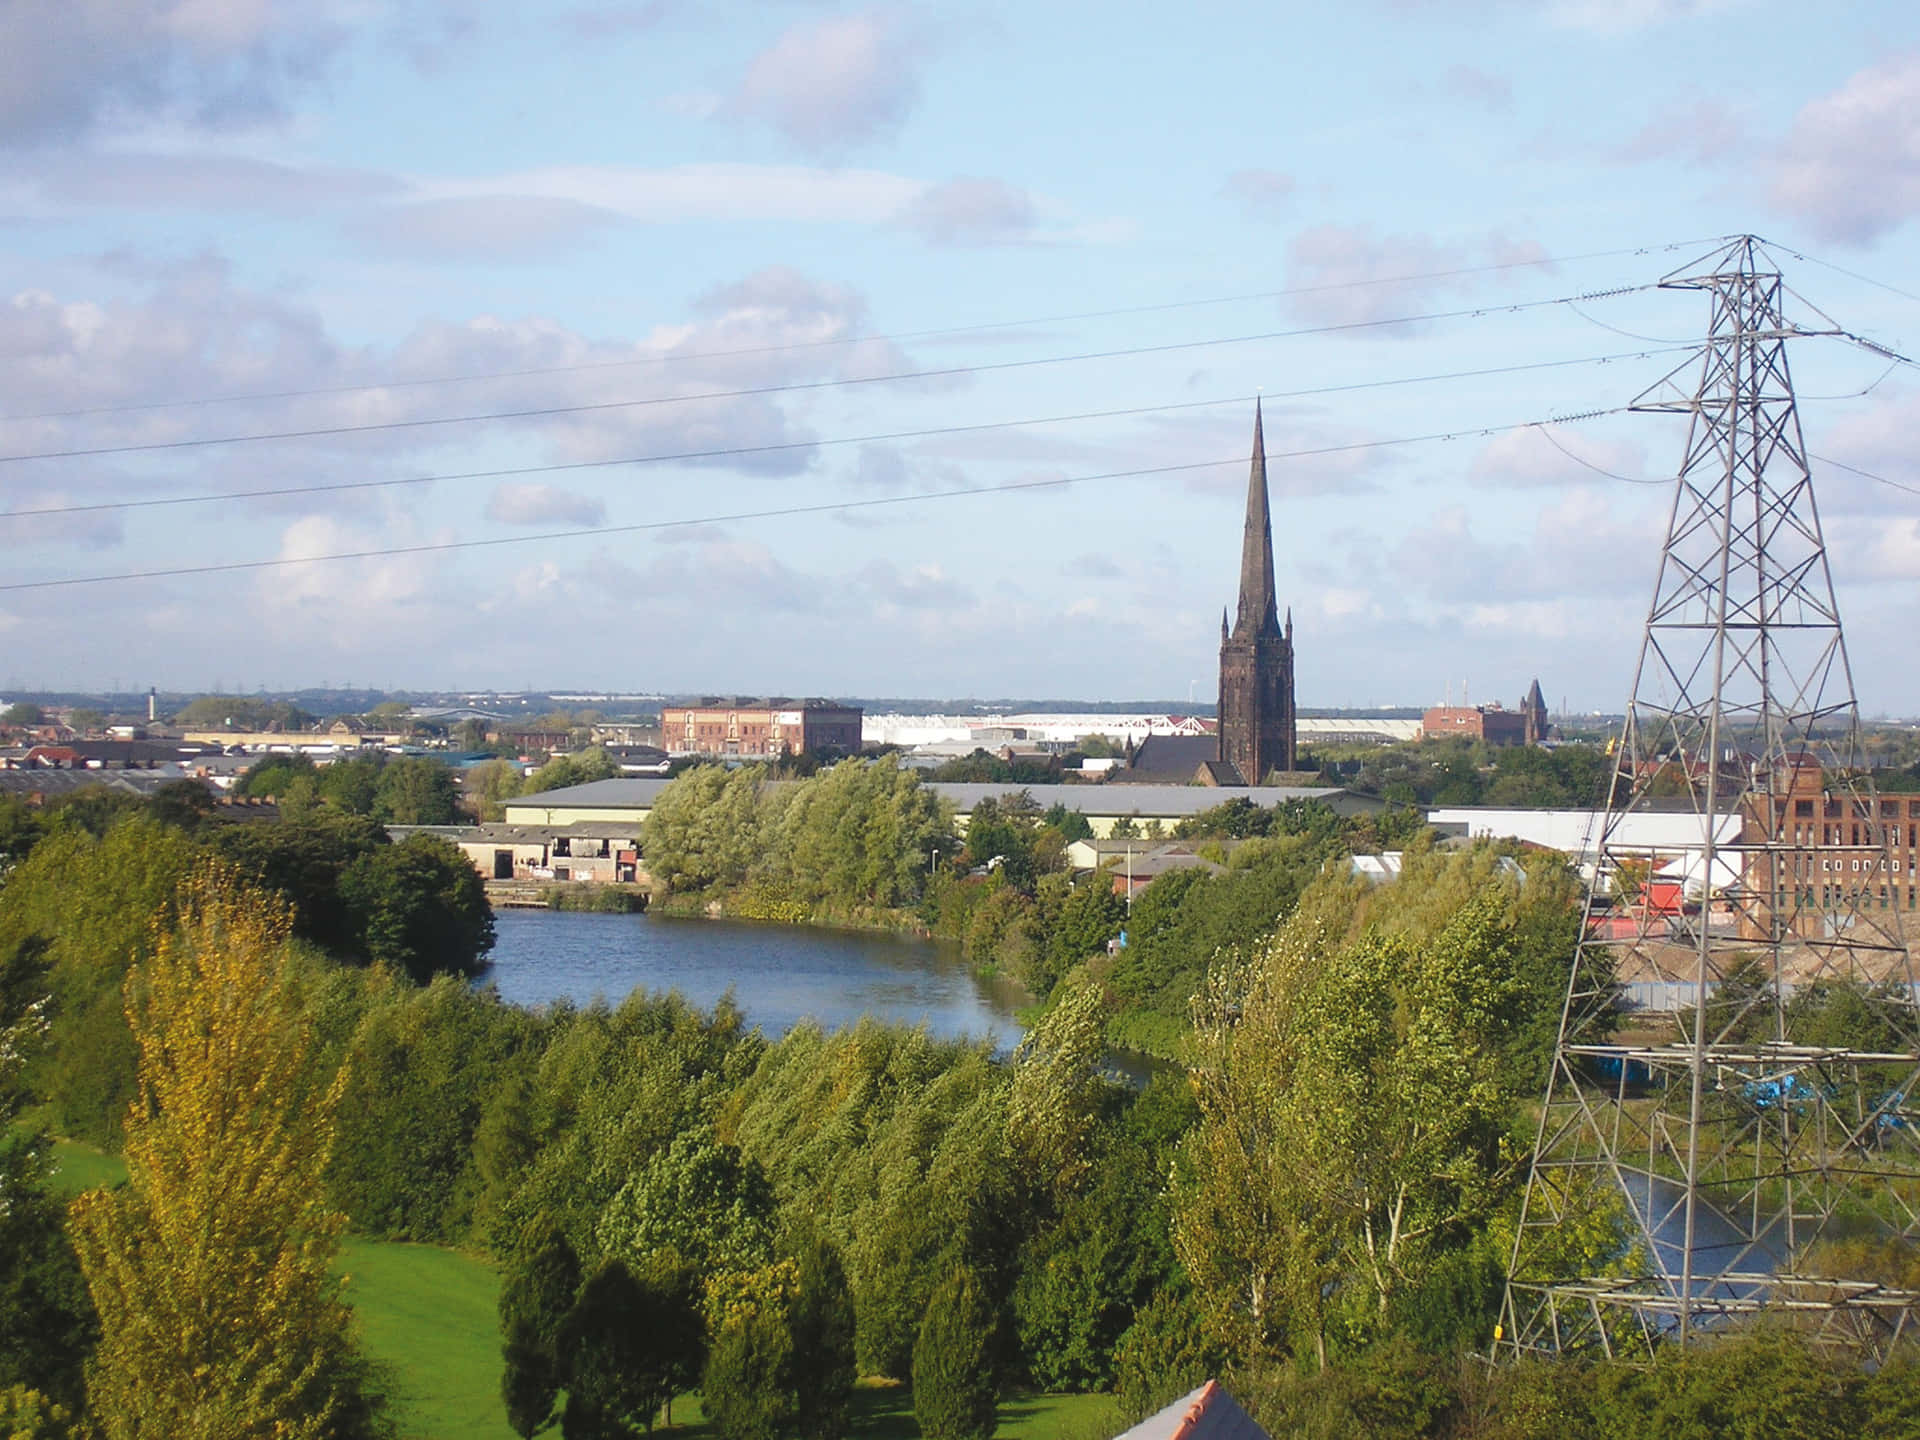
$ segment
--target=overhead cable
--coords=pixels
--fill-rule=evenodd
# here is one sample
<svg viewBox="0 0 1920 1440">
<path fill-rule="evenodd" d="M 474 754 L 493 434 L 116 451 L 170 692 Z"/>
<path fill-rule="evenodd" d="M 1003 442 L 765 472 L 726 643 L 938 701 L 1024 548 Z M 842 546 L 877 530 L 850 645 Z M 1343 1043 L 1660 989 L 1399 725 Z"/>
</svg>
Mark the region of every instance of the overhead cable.
<svg viewBox="0 0 1920 1440">
<path fill-rule="evenodd" d="M 517 478 L 533 475 L 639 465 L 717 460 L 855 444 L 876 443 L 1198 410 L 1246 403 L 1256 398 L 1250 394 L 1187 402 L 847 436 L 435 474 L 56 505 L 0 511 L 0 520 L 30 517 L 158 508 L 217 502 L 407 487 L 444 481 Z M 1641 359 L 1663 351 L 1631 352 L 1312 387 L 1290 391 L 1261 391 L 1266 400 L 1300 399 L 1331 394 Z M 1690 351 L 1694 345 L 1670 348 Z"/>
<path fill-rule="evenodd" d="M 373 548 L 319 555 L 223 562 L 27 581 L 0 582 L 0 593 L 275 569 L 299 565 L 453 552 L 576 539 L 668 531 L 748 521 L 846 512 L 965 498 L 1056 489 L 1097 482 L 1177 474 L 1248 463 L 1245 454 L 1226 459 L 930 491 L 722 513 L 690 518 L 574 528 L 567 530 Z M 1626 406 L 1565 417 L 1450 430 L 1419 435 L 1267 453 L 1268 463 L 1492 435 L 1626 413 Z"/>
<path fill-rule="evenodd" d="M 1009 371 L 1294 338 L 1522 312 L 1594 298 L 1598 291 L 1579 295 L 1255 333 L 1245 335 L 934 368 L 673 395 L 354 424 L 0 455 L 0 463 L 162 452 L 237 444 L 307 439 L 505 420 L 533 419 L 721 399 L 733 399 Z M 1634 293 L 1658 288 L 1651 284 L 1608 291 L 1607 295 Z"/>
<path fill-rule="evenodd" d="M 1697 246 L 1708 241 L 1690 240 L 1561 256 L 1545 256 L 1471 266 L 1285 288 L 1184 301 L 1164 302 L 873 335 L 845 335 L 827 339 L 714 350 L 673 352 L 571 364 L 393 380 L 382 382 L 227 394 L 0 416 L 0 423 L 58 419 L 358 393 L 600 371 L 651 365 L 670 365 L 878 343 L 900 343 L 1086 321 L 1264 301 L 1448 279 L 1522 268 L 1544 268 L 1596 259 L 1655 254 Z M 1606 298 L 1620 292 L 1606 291 L 1592 298 Z"/>
</svg>

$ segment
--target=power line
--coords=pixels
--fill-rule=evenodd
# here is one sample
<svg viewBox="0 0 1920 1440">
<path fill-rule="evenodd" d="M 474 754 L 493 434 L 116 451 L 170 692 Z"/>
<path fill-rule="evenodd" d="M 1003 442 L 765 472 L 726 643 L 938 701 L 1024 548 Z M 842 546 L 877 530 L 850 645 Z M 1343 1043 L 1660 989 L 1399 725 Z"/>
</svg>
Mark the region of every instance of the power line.
<svg viewBox="0 0 1920 1440">
<path fill-rule="evenodd" d="M 427 475 L 85 503 L 0 511 L 0 520 L 167 507 L 214 502 L 404 487 L 456 480 L 515 478 L 530 475 L 622 466 L 734 458 L 823 447 L 917 439 L 1101 419 L 1116 419 L 1244 404 L 1251 394 L 1222 398 L 1021 419 L 817 439 Z M 1696 346 L 1675 346 L 1666 351 L 1641 351 L 1339 384 L 1278 392 L 1262 391 L 1266 399 L 1295 399 L 1339 393 L 1631 360 L 1676 350 L 1693 350 Z"/>
<path fill-rule="evenodd" d="M 632 399 L 291 430 L 0 455 L 0 463 L 157 452 L 235 444 L 305 439 L 503 420 L 531 419 L 719 399 L 734 399 L 912 380 L 936 379 L 1301 337 L 1519 312 L 1653 290 L 1655 285 L 1645 284 L 1546 299 L 1290 329 L 1236 336 L 908 371 L 750 387 L 677 396 L 654 396 Z"/>
<path fill-rule="evenodd" d="M 1096 482 L 1174 474 L 1248 463 L 1244 455 L 1227 459 L 933 491 L 733 512 L 686 519 L 640 522 L 529 534 L 375 548 L 313 556 L 225 562 L 43 580 L 0 583 L 0 593 L 273 569 L 298 565 L 463 551 L 582 538 L 654 532 L 765 519 L 788 518 L 981 496 L 1053 489 Z M 1628 413 L 1625 406 L 1539 420 L 1268 453 L 1269 462 L 1455 440 L 1464 436 L 1484 437 L 1525 429 Z"/>
<path fill-rule="evenodd" d="M 1777 250 L 1797 260 L 1818 266 L 1906 299 L 1920 302 L 1920 295 L 1876 279 L 1863 273 L 1840 266 L 1766 238 L 1755 236 L 1768 251 Z"/>
<path fill-rule="evenodd" d="M 1920 488 L 1906 484 L 1831 458 L 1809 453 L 1808 458 L 1829 466 L 1855 475 L 1908 494 L 1920 495 Z"/>
<path fill-rule="evenodd" d="M 1415 283 L 1523 268 L 1549 267 L 1595 259 L 1655 254 L 1710 243 L 1703 239 L 1539 258 L 1189 300 L 1120 307 L 877 335 L 849 335 L 830 339 L 718 350 L 638 356 L 624 359 L 388 381 L 379 383 L 314 387 L 77 408 L 0 417 L 0 423 L 151 412 L 160 410 L 427 387 L 501 379 L 527 378 L 825 349 L 865 343 L 895 343 L 1023 328 L 1298 297 L 1341 291 Z"/>
</svg>

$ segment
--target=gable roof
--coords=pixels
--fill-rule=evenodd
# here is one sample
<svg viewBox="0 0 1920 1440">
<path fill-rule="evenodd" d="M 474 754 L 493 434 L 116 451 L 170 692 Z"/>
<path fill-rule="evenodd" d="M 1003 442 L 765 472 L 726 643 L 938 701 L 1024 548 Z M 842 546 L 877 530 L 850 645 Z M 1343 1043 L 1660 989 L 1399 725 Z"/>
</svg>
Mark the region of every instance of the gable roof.
<svg viewBox="0 0 1920 1440">
<path fill-rule="evenodd" d="M 1271 1440 L 1267 1434 L 1215 1380 L 1208 1381 L 1123 1433 L 1117 1440 Z"/>
</svg>

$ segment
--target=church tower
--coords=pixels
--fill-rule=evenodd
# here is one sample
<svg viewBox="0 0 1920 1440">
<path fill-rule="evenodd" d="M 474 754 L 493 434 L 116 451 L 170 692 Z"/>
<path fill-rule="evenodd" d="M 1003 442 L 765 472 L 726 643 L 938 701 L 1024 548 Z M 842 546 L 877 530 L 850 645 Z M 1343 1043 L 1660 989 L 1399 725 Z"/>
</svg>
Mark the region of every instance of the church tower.
<svg viewBox="0 0 1920 1440">
<path fill-rule="evenodd" d="M 1289 771 L 1295 768 L 1296 738 L 1291 610 L 1283 631 L 1278 614 L 1261 411 L 1257 400 L 1237 614 L 1230 631 L 1223 611 L 1218 706 L 1220 759 L 1233 767 L 1245 783 L 1258 786 L 1274 770 Z"/>
</svg>

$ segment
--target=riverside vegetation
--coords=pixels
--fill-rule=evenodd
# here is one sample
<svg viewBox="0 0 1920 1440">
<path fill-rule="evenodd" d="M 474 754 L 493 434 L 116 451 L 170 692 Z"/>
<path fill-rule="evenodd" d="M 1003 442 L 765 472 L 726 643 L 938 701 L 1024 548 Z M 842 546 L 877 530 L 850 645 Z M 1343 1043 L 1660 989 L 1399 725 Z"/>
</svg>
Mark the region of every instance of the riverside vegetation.
<svg viewBox="0 0 1920 1440">
<path fill-rule="evenodd" d="M 1345 846 L 1379 839 L 1314 807 L 1210 819 L 1235 846 L 1222 876 L 1159 879 L 1134 907 L 1133 934 L 1162 934 L 1162 959 L 1136 977 L 1106 947 L 1096 883 L 1047 899 L 1056 817 L 988 815 L 994 874 L 928 871 L 920 841 L 951 836 L 908 775 L 871 765 L 825 772 L 814 799 L 772 807 L 728 776 L 696 780 L 775 854 L 791 835 L 860 835 L 803 880 L 792 849 L 774 875 L 791 896 L 969 919 L 991 906 L 1060 917 L 1020 941 L 1045 1004 L 1015 1056 L 869 1022 L 831 1034 L 805 1025 L 770 1043 L 726 1004 L 702 1013 L 669 996 L 524 1012 L 469 984 L 487 939 L 443 851 L 382 845 L 325 799 L 286 821 L 225 827 L 180 793 L 135 806 L 87 799 L 46 814 L 0 803 L 0 1105 L 12 1121 L 0 1152 L 0 1435 L 378 1435 L 397 1426 L 329 1268 L 342 1234 L 462 1248 L 501 1266 L 501 1389 L 520 1434 L 631 1435 L 701 1390 L 707 1426 L 731 1440 L 847 1434 L 856 1374 L 908 1381 L 922 1434 L 982 1436 L 1008 1387 L 1110 1392 L 1132 1418 L 1216 1373 L 1276 1436 L 1591 1437 L 1915 1434 L 1920 1390 L 1905 1359 L 1869 1373 L 1784 1331 L 1755 1331 L 1643 1369 L 1574 1362 L 1486 1371 L 1471 1355 L 1488 1343 L 1575 919 L 1576 882 L 1552 856 L 1525 856 L 1522 880 L 1488 846 L 1449 854 L 1412 839 L 1400 880 L 1370 889 L 1337 861 Z M 125 1153 L 128 1185 L 61 1206 L 46 1181 L 49 1126 Z M 1174 1064 L 1137 1092 L 1103 1078 L 1108 1037 L 1146 998 Z M 1604 1269 L 1621 1245 L 1603 1206 L 1564 1236 L 1568 1263 Z M 681 855 L 718 854 L 729 829 L 716 818 Z M 751 860 L 685 892 L 755 881 Z"/>
</svg>

